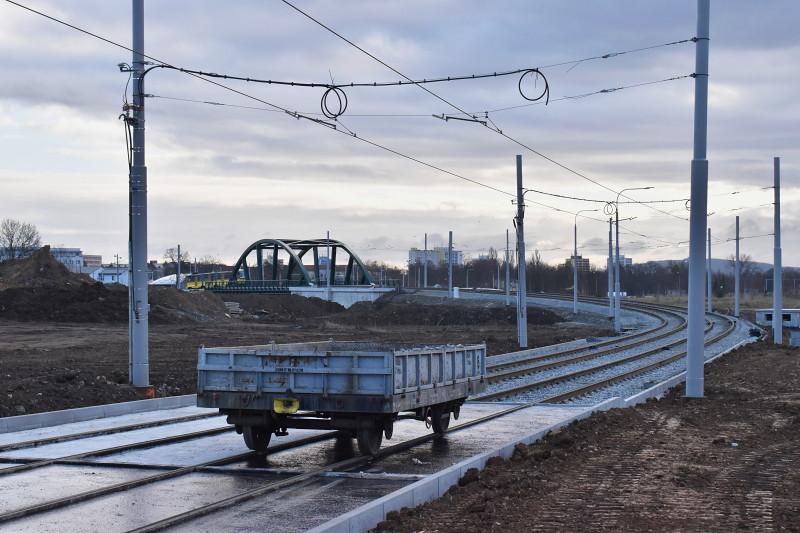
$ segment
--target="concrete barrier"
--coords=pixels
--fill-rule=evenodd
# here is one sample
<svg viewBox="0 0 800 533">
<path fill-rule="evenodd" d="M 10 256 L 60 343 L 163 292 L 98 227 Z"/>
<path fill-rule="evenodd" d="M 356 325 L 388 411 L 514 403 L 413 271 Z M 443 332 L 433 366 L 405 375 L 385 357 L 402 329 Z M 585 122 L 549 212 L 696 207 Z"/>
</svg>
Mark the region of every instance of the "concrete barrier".
<svg viewBox="0 0 800 533">
<path fill-rule="evenodd" d="M 5 433 L 53 426 L 70 423 L 142 412 L 186 407 L 196 405 L 196 394 L 141 400 L 93 406 L 9 417 L 0 418 L 0 433 Z"/>
<path fill-rule="evenodd" d="M 445 494 L 449 488 L 457 484 L 459 479 L 471 468 L 483 469 L 490 458 L 499 456 L 506 458 L 511 457 L 517 444 L 530 444 L 540 439 L 550 432 L 565 426 L 576 420 L 585 418 L 596 412 L 620 406 L 620 398 L 612 398 L 526 436 L 503 445 L 499 447 L 469 458 L 400 489 L 368 503 L 318 526 L 308 531 L 315 533 L 350 533 L 367 531 L 384 519 L 387 513 L 406 507 L 414 507 L 433 500 Z"/>
</svg>

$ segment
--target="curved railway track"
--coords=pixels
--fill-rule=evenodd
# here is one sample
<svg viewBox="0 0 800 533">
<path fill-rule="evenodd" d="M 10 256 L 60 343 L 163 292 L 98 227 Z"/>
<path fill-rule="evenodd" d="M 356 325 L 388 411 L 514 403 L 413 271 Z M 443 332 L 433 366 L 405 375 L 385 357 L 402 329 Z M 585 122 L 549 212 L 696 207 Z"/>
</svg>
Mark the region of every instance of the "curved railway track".
<svg viewBox="0 0 800 533">
<path fill-rule="evenodd" d="M 686 355 L 685 350 L 584 383 L 570 383 L 578 378 L 640 360 L 685 343 L 685 339 L 670 339 L 686 329 L 686 319 L 678 309 L 636 303 L 625 305 L 631 309 L 657 316 L 660 322 L 657 326 L 616 338 L 544 354 L 525 356 L 513 361 L 490 365 L 490 382 L 497 383 L 602 357 L 624 350 L 644 349 L 618 359 L 581 369 L 487 393 L 473 399 L 486 400 L 510 397 L 555 384 L 563 384 L 560 390 L 451 427 L 447 433 L 463 431 L 538 404 L 555 403 L 577 398 L 618 382 L 636 377 L 680 359 Z M 278 481 L 272 481 L 250 490 L 144 525 L 131 531 L 141 532 L 159 531 L 305 481 L 328 472 L 361 469 L 391 456 L 424 444 L 438 437 L 432 433 L 384 447 L 375 456 L 358 456 L 313 468 Z M 211 468 L 254 458 L 254 452 L 247 452 L 209 461 L 169 469 L 165 471 L 0 513 L 0 524 L 62 508 L 145 485 L 154 484 Z M 9 476 L 26 471 L 58 464 L 75 464 L 85 459 L 136 449 L 149 448 L 217 435 L 231 429 L 224 427 L 149 440 L 52 459 L 28 460 L 7 458 L 0 461 L 24 463 L 0 470 L 0 476 Z M 134 425 L 41 439 L 0 446 L 0 451 L 18 449 L 179 422 L 201 417 L 184 417 L 166 421 Z M 722 315 L 712 314 L 706 329 L 706 346 L 730 334 L 735 328 L 735 322 Z M 267 453 L 275 453 L 338 437 L 338 432 L 325 432 L 309 437 L 271 446 Z M 645 346 L 663 341 L 655 347 Z"/>
</svg>

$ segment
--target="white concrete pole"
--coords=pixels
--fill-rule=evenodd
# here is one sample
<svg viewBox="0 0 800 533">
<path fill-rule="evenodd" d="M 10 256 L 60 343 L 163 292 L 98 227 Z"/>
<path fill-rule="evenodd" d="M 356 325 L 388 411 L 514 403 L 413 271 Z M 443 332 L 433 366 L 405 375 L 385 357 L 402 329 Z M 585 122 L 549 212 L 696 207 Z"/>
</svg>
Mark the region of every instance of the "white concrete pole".
<svg viewBox="0 0 800 533">
<path fill-rule="evenodd" d="M 452 231 L 449 231 L 448 256 L 447 255 L 448 273 L 448 295 L 451 299 L 453 296 L 453 282 L 452 275 L 453 277 L 452 251 Z"/>
<path fill-rule="evenodd" d="M 705 322 L 703 286 L 705 282 L 704 240 L 707 224 L 708 178 L 707 143 L 707 122 L 710 0 L 698 0 L 695 82 L 694 136 L 693 158 L 691 169 L 689 283 L 686 397 L 704 397 L 704 336 Z"/>
<path fill-rule="evenodd" d="M 425 233 L 424 240 L 424 258 L 423 285 L 426 289 L 428 286 L 428 258 L 427 237 L 427 233 Z"/>
<path fill-rule="evenodd" d="M 613 244 L 612 240 L 613 232 L 613 220 L 610 216 L 609 221 L 609 229 L 608 252 L 607 268 L 608 278 L 609 317 L 614 317 L 613 273 Z"/>
<path fill-rule="evenodd" d="M 707 307 L 707 312 L 711 313 L 713 311 L 712 300 L 712 278 L 711 247 L 711 229 L 710 226 L 707 230 L 707 245 L 708 249 L 707 256 L 706 272 L 707 282 L 707 293 L 706 297 Z"/>
<path fill-rule="evenodd" d="M 180 288 L 181 261 L 181 251 L 180 244 L 178 244 L 177 247 L 176 271 L 176 277 L 175 288 L 179 290 Z"/>
<path fill-rule="evenodd" d="M 735 285 L 734 289 L 735 295 L 735 301 L 734 316 L 739 319 L 740 315 L 740 294 L 741 290 L 740 283 L 741 270 L 740 259 L 740 222 L 738 214 L 736 217 L 735 230 L 736 237 L 735 240 L 735 271 L 734 275 L 735 281 Z"/>
<path fill-rule="evenodd" d="M 520 348 L 528 348 L 527 327 L 527 305 L 526 282 L 526 266 L 524 232 L 524 199 L 522 169 L 522 156 L 517 154 L 516 159 L 517 185 L 517 213 L 516 222 L 517 238 L 518 260 L 518 287 L 517 291 L 518 297 L 518 311 L 517 315 L 518 333 L 518 339 Z"/>
<path fill-rule="evenodd" d="M 773 343 L 782 345 L 783 341 L 782 327 L 783 323 L 782 316 L 783 307 L 782 294 L 782 261 L 781 238 L 780 207 L 780 158 L 775 156 L 774 161 L 774 257 L 773 280 L 773 319 L 772 323 L 773 331 Z"/>
<path fill-rule="evenodd" d="M 506 306 L 510 306 L 510 262 L 509 239 L 509 232 L 507 228 L 506 233 L 506 241 L 505 264 L 505 290 L 506 298 L 505 300 Z"/>
<path fill-rule="evenodd" d="M 129 348 L 129 380 L 136 388 L 149 388 L 149 345 L 148 334 L 149 312 L 147 264 L 147 171 L 145 163 L 145 110 L 144 87 L 142 78 L 145 67 L 144 48 L 144 0 L 132 0 L 132 75 L 131 82 L 133 90 L 132 127 L 131 146 L 132 158 L 129 179 Z"/>
</svg>

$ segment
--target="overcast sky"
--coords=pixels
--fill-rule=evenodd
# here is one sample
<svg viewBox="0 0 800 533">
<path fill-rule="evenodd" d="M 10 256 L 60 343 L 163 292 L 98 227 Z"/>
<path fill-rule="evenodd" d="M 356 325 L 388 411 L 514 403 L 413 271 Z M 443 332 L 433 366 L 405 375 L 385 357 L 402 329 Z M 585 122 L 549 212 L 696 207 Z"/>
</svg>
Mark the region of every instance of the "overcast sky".
<svg viewBox="0 0 800 533">
<path fill-rule="evenodd" d="M 147 99 L 147 161 L 149 181 L 149 256 L 160 260 L 164 249 L 180 242 L 193 256 L 213 255 L 230 262 L 258 238 L 316 238 L 331 235 L 352 245 L 364 259 L 404 262 L 409 246 L 421 246 L 426 231 L 431 245 L 442 244 L 452 228 L 456 246 L 472 256 L 503 246 L 515 212 L 510 197 L 411 162 L 319 125 L 274 112 L 152 98 Z M 110 260 L 127 249 L 127 167 L 120 115 L 126 78 L 115 65 L 131 61 L 129 53 L 0 1 L 0 215 L 36 223 L 48 243 L 80 248 Z M 298 5 L 405 74 L 418 79 L 540 66 L 689 38 L 696 34 L 695 0 L 473 1 L 298 1 Z M 766 1 L 712 1 L 709 134 L 711 228 L 716 240 L 733 237 L 734 216 L 739 213 L 744 237 L 772 232 L 771 158 L 783 157 L 783 263 L 800 266 L 800 187 L 800 104 L 796 95 L 800 80 L 800 4 L 794 0 Z M 689 197 L 694 82 L 692 78 L 489 114 L 500 129 L 544 154 L 611 188 L 654 186 L 652 190 L 629 193 L 639 201 Z M 146 2 L 145 53 L 177 66 L 270 79 L 325 82 L 395 81 L 397 75 L 278 1 L 171 0 Z M 479 124 L 432 118 L 455 110 L 415 86 L 347 89 L 349 107 L 340 122 L 362 137 L 504 191 L 515 190 L 514 155 L 523 154 L 525 186 L 561 194 L 612 200 L 614 195 L 517 146 Z M 688 43 L 544 70 L 551 86 L 551 99 L 693 73 L 695 45 Z M 688 222 L 640 205 L 621 205 L 622 217 L 637 216 L 624 227 L 644 235 L 622 234 L 622 252 L 637 261 L 687 257 L 687 246 L 665 245 L 688 240 Z M 129 0 L 24 1 L 27 5 L 129 46 L 131 38 Z M 525 104 L 517 90 L 517 77 L 429 85 L 431 90 L 472 113 Z M 571 255 L 573 216 L 530 204 L 526 213 L 526 246 L 553 263 Z M 147 76 L 147 94 L 262 107 L 259 103 L 176 72 L 158 70 Z M 292 110 L 318 113 L 321 90 L 227 82 L 238 89 Z M 579 218 L 579 253 L 604 263 L 608 224 Z M 742 250 L 760 261 L 772 261 L 772 237 L 743 240 Z M 572 212 L 597 205 L 531 195 L 527 197 Z M 688 218 L 682 203 L 657 205 L 660 210 Z M 729 257 L 734 243 L 714 244 L 714 257 Z"/>
</svg>

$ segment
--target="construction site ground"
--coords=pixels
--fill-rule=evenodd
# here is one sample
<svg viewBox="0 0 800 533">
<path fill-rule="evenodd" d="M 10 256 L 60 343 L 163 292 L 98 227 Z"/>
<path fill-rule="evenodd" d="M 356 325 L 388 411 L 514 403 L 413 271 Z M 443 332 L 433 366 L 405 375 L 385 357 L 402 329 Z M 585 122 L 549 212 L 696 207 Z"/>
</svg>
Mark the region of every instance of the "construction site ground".
<svg viewBox="0 0 800 533">
<path fill-rule="evenodd" d="M 330 340 L 363 340 L 418 344 L 466 343 L 486 342 L 490 355 L 517 350 L 515 305 L 397 294 L 373 303 L 359 303 L 348 309 L 326 301 L 290 295 L 188 293 L 169 287 L 150 287 L 151 314 L 150 343 L 151 383 L 159 396 L 195 393 L 197 346 L 229 346 Z M 138 399 L 137 391 L 128 384 L 127 288 L 96 283 L 85 277 L 71 274 L 47 253 L 38 253 L 28 260 L 3 264 L 0 274 L 0 417 Z M 529 308 L 529 347 L 535 347 L 588 337 L 612 334 L 604 322 L 578 323 L 545 309 Z M 238 310 L 225 305 L 224 301 L 238 302 Z"/>
<path fill-rule="evenodd" d="M 635 407 L 599 413 L 567 427 L 530 446 L 519 445 L 511 459 L 492 458 L 484 471 L 470 470 L 445 497 L 420 507 L 394 512 L 375 529 L 382 532 L 589 531 L 598 530 L 669 531 L 800 531 L 800 349 L 779 347 L 762 342 L 735 351 L 707 366 L 705 399 L 688 399 L 680 386 L 663 399 Z"/>
</svg>

